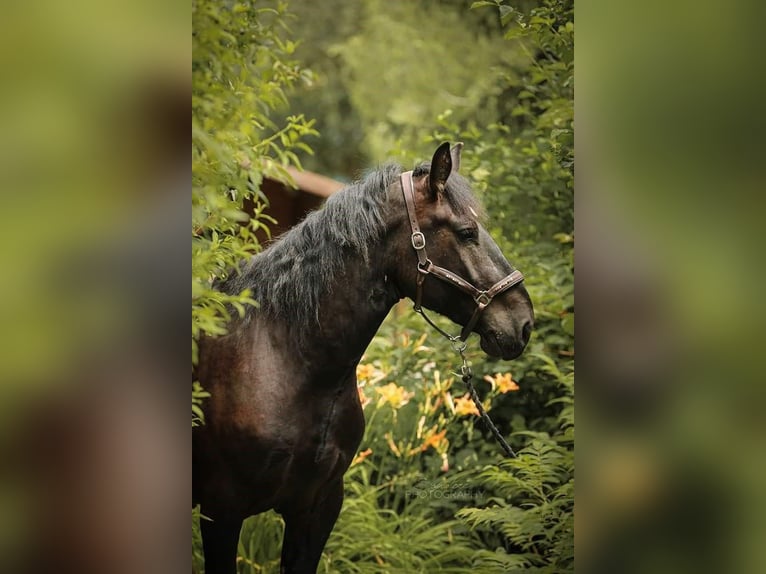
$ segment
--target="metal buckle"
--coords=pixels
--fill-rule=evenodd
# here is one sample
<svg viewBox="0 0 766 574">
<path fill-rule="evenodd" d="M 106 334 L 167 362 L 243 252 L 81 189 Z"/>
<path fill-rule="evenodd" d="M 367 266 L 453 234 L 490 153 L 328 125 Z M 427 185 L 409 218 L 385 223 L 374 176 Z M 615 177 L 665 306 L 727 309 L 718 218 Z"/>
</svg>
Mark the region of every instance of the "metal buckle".
<svg viewBox="0 0 766 574">
<path fill-rule="evenodd" d="M 426 244 L 425 238 L 422 232 L 418 231 L 411 234 L 411 241 L 412 245 L 415 250 L 421 250 L 425 248 Z"/>
<path fill-rule="evenodd" d="M 417 266 L 418 270 L 421 274 L 426 275 L 430 273 L 430 269 L 432 265 L 433 265 L 431 260 L 430 259 L 426 259 L 426 261 L 422 263 L 418 263 Z"/>
<path fill-rule="evenodd" d="M 480 306 L 485 306 L 485 307 L 489 305 L 491 301 L 490 297 L 488 296 L 486 292 L 481 292 L 475 299 L 476 304 Z"/>
</svg>

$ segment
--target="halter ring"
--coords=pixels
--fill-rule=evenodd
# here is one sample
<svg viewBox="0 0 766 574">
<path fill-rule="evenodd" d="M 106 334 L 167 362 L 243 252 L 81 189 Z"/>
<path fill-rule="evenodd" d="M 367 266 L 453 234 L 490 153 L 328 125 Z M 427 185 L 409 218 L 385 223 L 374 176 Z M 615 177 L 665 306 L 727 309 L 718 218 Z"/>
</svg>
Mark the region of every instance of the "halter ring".
<svg viewBox="0 0 766 574">
<path fill-rule="evenodd" d="M 485 307 L 489 305 L 491 301 L 491 299 L 487 294 L 486 292 L 481 292 L 475 299 L 476 304 L 480 306 L 484 306 Z"/>
</svg>

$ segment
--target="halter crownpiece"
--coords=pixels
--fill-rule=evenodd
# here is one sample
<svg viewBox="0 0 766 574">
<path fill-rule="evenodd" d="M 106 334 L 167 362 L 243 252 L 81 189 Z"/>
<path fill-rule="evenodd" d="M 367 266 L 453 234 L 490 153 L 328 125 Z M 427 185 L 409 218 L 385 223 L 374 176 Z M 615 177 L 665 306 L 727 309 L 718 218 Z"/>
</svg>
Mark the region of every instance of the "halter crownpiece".
<svg viewBox="0 0 766 574">
<path fill-rule="evenodd" d="M 429 323 L 450 340 L 464 342 L 470 334 L 483 312 L 496 296 L 506 291 L 524 280 L 522 272 L 516 270 L 500 280 L 486 290 L 480 290 L 457 274 L 436 265 L 428 258 L 426 250 L 426 240 L 419 227 L 415 207 L 413 172 L 408 171 L 400 175 L 400 180 L 411 230 L 411 243 L 417 255 L 418 261 L 417 265 L 418 273 L 416 283 L 416 297 L 414 305 L 415 311 L 423 315 Z M 458 337 L 450 336 L 434 324 L 424 313 L 421 305 L 424 280 L 427 275 L 432 275 L 458 288 L 472 297 L 476 305 L 473 315 L 463 328 Z"/>
</svg>

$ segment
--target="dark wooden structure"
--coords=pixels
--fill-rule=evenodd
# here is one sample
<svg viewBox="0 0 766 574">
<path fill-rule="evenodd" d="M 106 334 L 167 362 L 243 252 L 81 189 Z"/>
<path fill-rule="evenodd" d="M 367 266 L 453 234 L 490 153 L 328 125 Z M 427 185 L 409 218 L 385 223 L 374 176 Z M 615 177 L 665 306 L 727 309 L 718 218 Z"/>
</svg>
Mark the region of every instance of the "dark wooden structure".
<svg viewBox="0 0 766 574">
<path fill-rule="evenodd" d="M 269 178 L 264 179 L 261 188 L 270 202 L 265 214 L 275 219 L 277 223 L 269 225 L 272 239 L 277 237 L 302 220 L 309 212 L 318 209 L 326 198 L 342 188 L 344 184 L 336 180 L 308 171 L 299 171 L 293 168 L 287 168 L 297 187 L 293 188 L 281 182 Z M 266 243 L 269 239 L 265 232 L 260 231 L 257 237 L 262 244 Z M 252 213 L 252 205 L 246 207 L 246 211 Z"/>
</svg>

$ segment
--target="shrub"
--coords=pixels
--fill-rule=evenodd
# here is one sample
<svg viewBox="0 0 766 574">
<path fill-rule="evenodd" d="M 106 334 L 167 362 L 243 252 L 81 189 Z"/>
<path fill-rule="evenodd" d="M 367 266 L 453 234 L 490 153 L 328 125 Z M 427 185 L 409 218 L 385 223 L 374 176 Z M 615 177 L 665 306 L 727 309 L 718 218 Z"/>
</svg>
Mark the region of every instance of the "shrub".
<svg viewBox="0 0 766 574">
<path fill-rule="evenodd" d="M 256 304 L 246 293 L 227 295 L 215 290 L 211 280 L 221 277 L 259 248 L 254 233 L 259 228 L 267 229 L 262 215 L 265 205 L 259 189 L 264 176 L 287 181 L 286 165 L 299 163 L 295 150 L 312 151 L 302 140 L 313 133 L 312 123 L 300 115 L 290 116 L 281 125 L 272 120 L 275 111 L 286 102 L 286 91 L 300 79 L 309 80 L 311 76 L 290 59 L 296 45 L 285 37 L 284 22 L 286 9 L 283 3 L 257 8 L 241 3 L 229 5 L 211 0 L 194 0 L 192 4 L 193 33 L 192 90 L 192 363 L 197 362 L 196 341 L 203 334 L 215 336 L 224 333 L 230 307 L 242 312 L 244 305 Z M 246 198 L 255 199 L 255 216 L 251 217 L 242 210 Z M 202 399 L 197 391 L 192 397 Z"/>
</svg>

